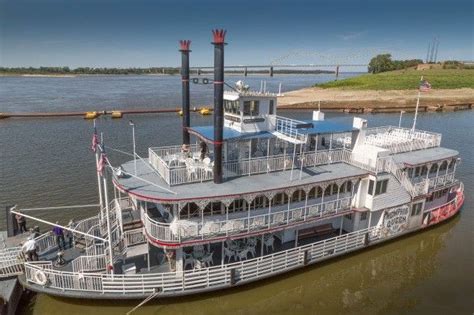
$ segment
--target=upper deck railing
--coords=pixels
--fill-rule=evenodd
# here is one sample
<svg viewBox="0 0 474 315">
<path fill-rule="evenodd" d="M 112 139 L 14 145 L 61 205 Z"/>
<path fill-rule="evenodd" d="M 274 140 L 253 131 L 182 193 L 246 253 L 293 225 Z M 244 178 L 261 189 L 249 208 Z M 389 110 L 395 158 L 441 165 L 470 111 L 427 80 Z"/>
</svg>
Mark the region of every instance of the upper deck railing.
<svg viewBox="0 0 474 315">
<path fill-rule="evenodd" d="M 365 144 L 370 144 L 390 150 L 390 153 L 393 154 L 435 147 L 440 147 L 442 134 L 425 131 L 398 127 L 388 126 L 378 127 L 366 129 L 365 140 Z"/>
<path fill-rule="evenodd" d="M 307 139 L 305 134 L 301 132 L 301 128 L 307 127 L 308 123 L 301 121 L 280 116 L 276 116 L 275 123 L 275 131 L 286 136 L 291 139 L 303 142 Z"/>
<path fill-rule="evenodd" d="M 223 170 L 224 178 L 228 178 L 260 174 L 272 172 L 289 170 L 293 167 L 298 168 L 302 166 L 306 167 L 343 162 L 346 162 L 362 168 L 366 170 L 369 166 L 358 162 L 352 159 L 350 151 L 342 149 L 312 152 L 298 153 L 294 159 L 292 154 L 283 154 L 226 161 L 223 164 Z M 212 166 L 197 162 L 193 164 L 185 164 L 185 158 L 181 158 L 179 153 L 174 153 L 170 160 L 167 155 L 164 159 L 158 155 L 154 148 L 149 148 L 149 162 L 158 172 L 163 179 L 170 185 L 176 185 L 188 183 L 202 182 L 212 180 L 213 176 Z M 181 162 L 174 160 L 181 159 Z"/>
</svg>

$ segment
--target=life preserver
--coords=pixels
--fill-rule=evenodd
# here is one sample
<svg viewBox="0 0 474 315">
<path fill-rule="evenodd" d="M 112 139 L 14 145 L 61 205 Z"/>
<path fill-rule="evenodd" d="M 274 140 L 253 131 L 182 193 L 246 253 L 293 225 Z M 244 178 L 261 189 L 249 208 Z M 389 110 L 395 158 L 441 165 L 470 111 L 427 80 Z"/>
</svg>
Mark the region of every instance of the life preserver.
<svg viewBox="0 0 474 315">
<path fill-rule="evenodd" d="M 34 275 L 34 278 L 37 283 L 43 286 L 47 284 L 48 279 L 45 273 L 41 270 L 37 270 Z"/>
</svg>

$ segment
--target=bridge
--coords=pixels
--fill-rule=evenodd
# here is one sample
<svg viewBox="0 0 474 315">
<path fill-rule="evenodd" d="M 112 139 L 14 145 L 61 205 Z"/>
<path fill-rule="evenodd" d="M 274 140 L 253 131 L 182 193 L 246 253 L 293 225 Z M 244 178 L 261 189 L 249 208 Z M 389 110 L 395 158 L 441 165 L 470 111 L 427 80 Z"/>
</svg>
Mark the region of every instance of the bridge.
<svg viewBox="0 0 474 315">
<path fill-rule="evenodd" d="M 339 73 L 341 67 L 347 68 L 348 67 L 367 67 L 369 64 L 259 64 L 255 65 L 228 65 L 224 68 L 231 71 L 234 70 L 241 70 L 243 75 L 247 76 L 249 72 L 249 69 L 263 70 L 268 69 L 269 76 L 273 76 L 276 68 L 279 69 L 294 69 L 298 68 L 302 70 L 305 69 L 309 69 L 322 68 L 333 69 L 337 80 Z M 190 68 L 191 71 L 195 71 L 195 74 L 200 75 L 206 70 L 210 70 L 214 68 L 213 66 L 195 66 Z"/>
</svg>

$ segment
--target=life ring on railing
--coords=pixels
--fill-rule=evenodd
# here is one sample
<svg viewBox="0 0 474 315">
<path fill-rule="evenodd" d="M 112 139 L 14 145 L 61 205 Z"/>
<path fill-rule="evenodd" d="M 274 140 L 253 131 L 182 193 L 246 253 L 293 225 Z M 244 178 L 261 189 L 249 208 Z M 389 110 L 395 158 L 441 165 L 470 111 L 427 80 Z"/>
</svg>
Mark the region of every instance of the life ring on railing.
<svg viewBox="0 0 474 315">
<path fill-rule="evenodd" d="M 48 282 L 48 279 L 45 273 L 41 270 L 37 270 L 34 275 L 34 278 L 37 283 L 43 286 Z"/>
</svg>

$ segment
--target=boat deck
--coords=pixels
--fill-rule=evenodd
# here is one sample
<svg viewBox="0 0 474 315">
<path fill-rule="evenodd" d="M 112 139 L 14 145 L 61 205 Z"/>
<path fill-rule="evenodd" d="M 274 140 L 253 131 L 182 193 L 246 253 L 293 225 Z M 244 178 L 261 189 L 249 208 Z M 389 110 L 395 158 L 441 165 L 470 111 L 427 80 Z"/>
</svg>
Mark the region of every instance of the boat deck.
<svg viewBox="0 0 474 315">
<path fill-rule="evenodd" d="M 143 161 L 137 161 L 137 175 L 147 181 L 156 184 L 153 185 L 131 176 L 119 178 L 115 180 L 119 188 L 140 199 L 145 199 L 170 202 L 184 200 L 209 199 L 219 198 L 229 196 L 235 196 L 272 190 L 284 189 L 288 187 L 294 187 L 316 183 L 329 182 L 338 179 L 360 177 L 367 175 L 367 171 L 361 169 L 342 162 L 314 167 L 304 167 L 302 171 L 298 169 L 275 172 L 249 176 L 238 177 L 224 182 L 220 184 L 215 184 L 211 181 L 181 185 L 170 187 L 161 177 L 157 172 L 153 171 L 151 166 Z M 122 167 L 127 173 L 134 174 L 134 162 L 130 161 L 123 164 Z M 156 186 L 163 187 L 174 192 L 174 193 L 162 189 Z"/>
</svg>

